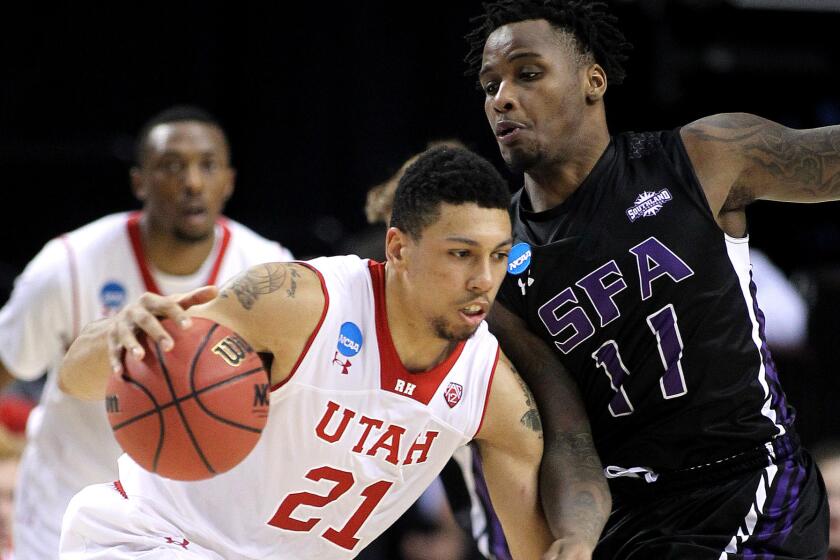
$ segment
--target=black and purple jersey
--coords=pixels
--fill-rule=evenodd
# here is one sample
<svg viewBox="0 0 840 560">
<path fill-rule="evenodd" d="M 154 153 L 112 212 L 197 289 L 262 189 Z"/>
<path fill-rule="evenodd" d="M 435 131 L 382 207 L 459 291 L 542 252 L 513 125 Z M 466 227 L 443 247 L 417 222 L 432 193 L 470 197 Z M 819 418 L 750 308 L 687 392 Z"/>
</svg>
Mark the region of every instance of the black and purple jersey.
<svg viewBox="0 0 840 560">
<path fill-rule="evenodd" d="M 534 213 L 524 189 L 515 195 L 512 208 L 516 241 L 499 299 L 504 305 L 525 319 L 531 330 L 549 343 L 578 383 L 590 419 L 597 448 L 609 477 L 631 477 L 654 481 L 663 473 L 682 471 L 738 456 L 789 432 L 795 413 L 787 404 L 765 341 L 763 315 L 759 308 L 750 269 L 747 238 L 730 238 L 716 223 L 677 130 L 616 135 L 586 180 L 564 203 L 544 212 Z"/>
</svg>

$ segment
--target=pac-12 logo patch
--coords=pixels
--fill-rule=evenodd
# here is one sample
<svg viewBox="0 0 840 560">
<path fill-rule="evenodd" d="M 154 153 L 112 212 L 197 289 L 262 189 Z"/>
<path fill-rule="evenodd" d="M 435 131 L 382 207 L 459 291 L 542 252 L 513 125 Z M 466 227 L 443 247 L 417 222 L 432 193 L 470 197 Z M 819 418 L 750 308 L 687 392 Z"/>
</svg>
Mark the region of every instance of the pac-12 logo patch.
<svg viewBox="0 0 840 560">
<path fill-rule="evenodd" d="M 461 400 L 463 393 L 463 386 L 457 383 L 450 382 L 444 392 L 444 396 L 447 403 L 450 408 L 453 408 Z"/>
<path fill-rule="evenodd" d="M 635 222 L 638 218 L 655 216 L 663 207 L 668 202 L 672 201 L 672 195 L 667 189 L 663 189 L 657 192 L 649 191 L 645 191 L 638 195 L 632 207 L 627 209 L 626 213 L 631 222 Z"/>
<path fill-rule="evenodd" d="M 109 281 L 102 286 L 99 296 L 106 315 L 116 312 L 126 303 L 127 293 L 124 287 L 119 283 L 115 281 Z"/>
<path fill-rule="evenodd" d="M 508 263 L 508 273 L 514 275 L 518 275 L 525 271 L 530 266 L 532 254 L 531 248 L 529 244 L 522 242 L 513 246 L 509 254 Z"/>
<path fill-rule="evenodd" d="M 346 322 L 341 325 L 337 348 L 342 355 L 349 357 L 355 356 L 361 349 L 363 342 L 363 337 L 361 331 L 357 325 L 352 322 Z"/>
</svg>

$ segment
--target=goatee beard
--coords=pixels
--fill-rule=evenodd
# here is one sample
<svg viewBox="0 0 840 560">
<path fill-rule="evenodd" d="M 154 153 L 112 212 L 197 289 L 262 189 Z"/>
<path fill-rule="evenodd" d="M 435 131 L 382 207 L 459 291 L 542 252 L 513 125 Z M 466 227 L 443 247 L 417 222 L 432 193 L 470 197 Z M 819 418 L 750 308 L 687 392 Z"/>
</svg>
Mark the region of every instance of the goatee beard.
<svg viewBox="0 0 840 560">
<path fill-rule="evenodd" d="M 179 228 L 175 228 L 173 232 L 175 238 L 180 242 L 191 244 L 203 242 L 214 235 L 214 229 L 212 228 L 205 232 L 190 233 L 184 231 Z"/>
</svg>

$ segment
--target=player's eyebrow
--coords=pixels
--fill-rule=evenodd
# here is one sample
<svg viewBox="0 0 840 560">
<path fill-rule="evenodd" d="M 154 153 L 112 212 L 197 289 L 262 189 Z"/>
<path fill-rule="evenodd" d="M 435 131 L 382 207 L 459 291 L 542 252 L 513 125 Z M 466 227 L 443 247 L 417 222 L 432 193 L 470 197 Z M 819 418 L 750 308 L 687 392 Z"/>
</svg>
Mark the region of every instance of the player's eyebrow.
<svg viewBox="0 0 840 560">
<path fill-rule="evenodd" d="M 446 237 L 446 241 L 451 241 L 468 245 L 473 246 L 478 246 L 481 244 L 473 239 L 464 237 L 456 236 Z M 501 242 L 494 247 L 494 249 L 498 249 L 506 245 L 512 244 L 513 240 L 512 237 Z"/>
<path fill-rule="evenodd" d="M 537 58 L 542 58 L 542 55 L 536 52 L 530 51 L 520 51 L 511 53 L 506 59 L 507 62 L 511 62 L 521 58 L 526 58 L 530 57 Z M 493 66 L 489 64 L 485 64 L 481 69 L 479 73 L 479 78 L 493 69 Z"/>
</svg>

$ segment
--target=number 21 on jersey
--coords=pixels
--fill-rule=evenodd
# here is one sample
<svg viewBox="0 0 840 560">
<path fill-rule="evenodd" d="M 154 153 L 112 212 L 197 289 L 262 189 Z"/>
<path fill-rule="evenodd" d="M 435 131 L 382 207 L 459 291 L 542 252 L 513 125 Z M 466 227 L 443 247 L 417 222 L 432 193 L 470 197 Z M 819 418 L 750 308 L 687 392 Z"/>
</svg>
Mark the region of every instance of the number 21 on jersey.
<svg viewBox="0 0 840 560">
<path fill-rule="evenodd" d="M 305 492 L 290 493 L 283 501 L 268 524 L 281 529 L 300 532 L 312 531 L 323 519 L 315 516 L 303 520 L 292 515 L 299 506 L 307 506 L 322 508 L 339 499 L 350 490 L 356 482 L 352 472 L 340 470 L 327 466 L 311 469 L 306 475 L 306 479 L 316 482 L 327 480 L 335 483 L 326 496 Z M 321 537 L 344 549 L 352 550 L 360 540 L 355 535 L 394 483 L 380 480 L 361 490 L 362 501 L 341 528 L 329 527 L 321 533 Z"/>
</svg>

